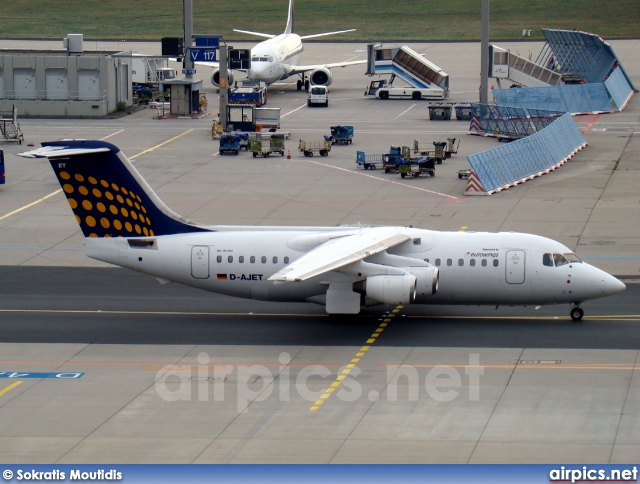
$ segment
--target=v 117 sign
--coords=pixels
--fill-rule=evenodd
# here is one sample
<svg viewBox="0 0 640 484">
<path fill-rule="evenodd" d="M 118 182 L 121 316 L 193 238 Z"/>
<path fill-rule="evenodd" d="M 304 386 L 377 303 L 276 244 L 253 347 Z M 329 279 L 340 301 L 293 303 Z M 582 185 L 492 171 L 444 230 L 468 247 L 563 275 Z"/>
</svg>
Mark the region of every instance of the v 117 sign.
<svg viewBox="0 0 640 484">
<path fill-rule="evenodd" d="M 190 62 L 216 62 L 217 58 L 217 48 L 205 47 L 190 47 Z"/>
</svg>

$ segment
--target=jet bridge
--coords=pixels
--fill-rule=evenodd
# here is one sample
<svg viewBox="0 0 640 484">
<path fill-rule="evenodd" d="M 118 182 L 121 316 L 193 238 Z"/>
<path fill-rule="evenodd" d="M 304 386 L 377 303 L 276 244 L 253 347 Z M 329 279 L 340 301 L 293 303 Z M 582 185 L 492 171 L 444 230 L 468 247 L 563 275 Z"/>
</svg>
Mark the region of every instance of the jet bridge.
<svg viewBox="0 0 640 484">
<path fill-rule="evenodd" d="M 447 97 L 449 92 L 449 77 L 447 73 L 407 46 L 390 48 L 384 47 L 380 44 L 368 44 L 367 76 L 390 74 L 392 83 L 395 77 L 399 77 L 414 88 L 425 89 L 438 87 L 445 90 Z"/>
</svg>

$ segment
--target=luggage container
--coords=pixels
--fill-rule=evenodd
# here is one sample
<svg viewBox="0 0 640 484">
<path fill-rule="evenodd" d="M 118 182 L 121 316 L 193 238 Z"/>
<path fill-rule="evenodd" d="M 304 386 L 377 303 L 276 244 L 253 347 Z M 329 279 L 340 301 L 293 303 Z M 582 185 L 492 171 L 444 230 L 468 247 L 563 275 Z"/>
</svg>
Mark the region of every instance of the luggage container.
<svg viewBox="0 0 640 484">
<path fill-rule="evenodd" d="M 353 126 L 330 126 L 331 135 L 325 137 L 325 139 L 332 142 L 332 144 L 351 144 L 353 139 L 354 134 L 354 130 Z"/>
</svg>

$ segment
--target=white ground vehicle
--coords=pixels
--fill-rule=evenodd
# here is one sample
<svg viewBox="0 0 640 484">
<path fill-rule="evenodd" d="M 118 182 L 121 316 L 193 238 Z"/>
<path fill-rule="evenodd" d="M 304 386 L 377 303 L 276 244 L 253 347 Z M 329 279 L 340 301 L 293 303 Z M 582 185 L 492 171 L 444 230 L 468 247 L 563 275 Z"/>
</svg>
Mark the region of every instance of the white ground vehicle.
<svg viewBox="0 0 640 484">
<path fill-rule="evenodd" d="M 308 95 L 307 106 L 318 105 L 322 105 L 328 108 L 329 99 L 328 94 L 328 90 L 327 86 L 319 85 L 313 85 L 309 87 Z"/>
</svg>

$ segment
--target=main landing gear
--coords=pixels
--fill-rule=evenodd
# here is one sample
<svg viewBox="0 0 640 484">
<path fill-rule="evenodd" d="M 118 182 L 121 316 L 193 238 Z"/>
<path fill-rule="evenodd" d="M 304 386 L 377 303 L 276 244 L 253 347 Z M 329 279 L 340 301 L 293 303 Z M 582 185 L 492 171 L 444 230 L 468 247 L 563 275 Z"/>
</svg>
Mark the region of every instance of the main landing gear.
<svg viewBox="0 0 640 484">
<path fill-rule="evenodd" d="M 302 90 L 303 85 L 306 92 L 309 90 L 309 86 L 310 84 L 308 79 L 305 79 L 305 76 L 303 72 L 300 77 L 303 79 L 298 79 L 297 84 L 297 89 L 298 91 Z"/>
<path fill-rule="evenodd" d="M 570 316 L 573 321 L 581 321 L 584 315 L 584 311 L 576 304 L 576 305 L 572 307 L 570 312 Z"/>
</svg>

